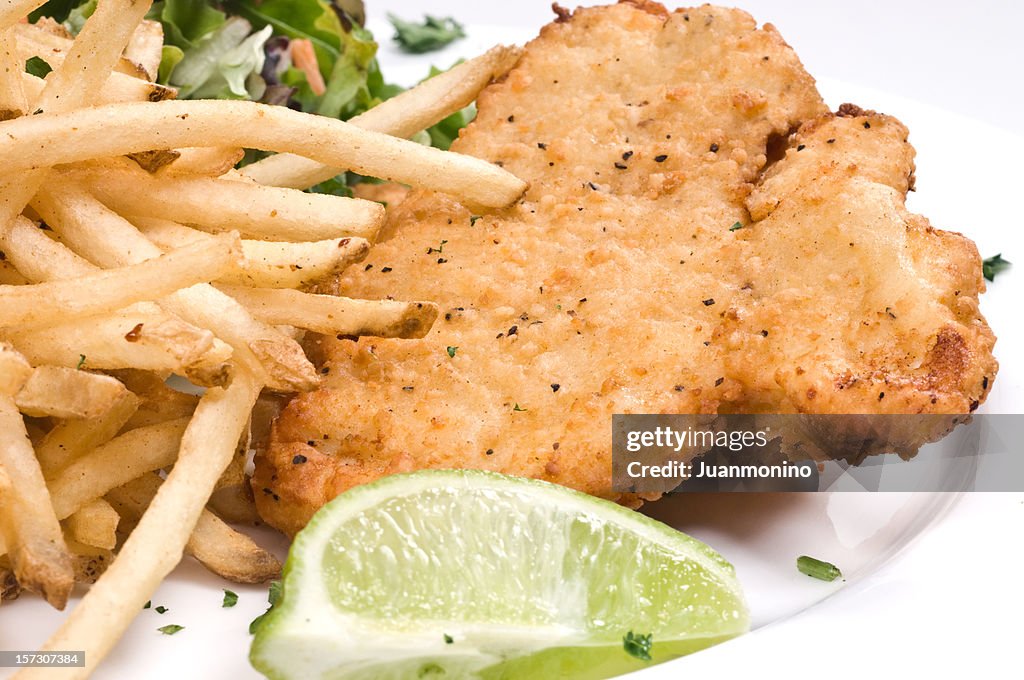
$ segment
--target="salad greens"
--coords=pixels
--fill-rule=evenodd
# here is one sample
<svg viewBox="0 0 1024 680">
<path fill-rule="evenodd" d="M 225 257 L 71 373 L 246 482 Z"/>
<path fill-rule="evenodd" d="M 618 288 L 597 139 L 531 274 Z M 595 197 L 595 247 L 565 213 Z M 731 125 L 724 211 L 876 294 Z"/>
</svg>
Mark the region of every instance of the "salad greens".
<svg viewBox="0 0 1024 680">
<path fill-rule="evenodd" d="M 154 3 L 146 18 L 162 23 L 165 41 L 157 82 L 179 88 L 179 98 L 247 99 L 347 120 L 402 92 L 403 88 L 386 82 L 376 58 L 378 44 L 363 24 L 366 14 L 361 0 L 161 0 Z M 75 35 L 96 8 L 96 0 L 51 0 L 31 15 L 32 20 L 49 16 Z M 413 137 L 418 141 L 446 150 L 476 112 L 470 106 Z M 439 47 L 465 34 L 454 20 L 429 18 L 414 42 L 421 47 L 427 44 L 425 35 L 436 34 L 432 39 Z M 311 189 L 324 194 L 351 195 L 351 184 L 372 179 L 344 173 Z M 265 152 L 247 152 L 243 164 L 265 157 Z M 35 72 L 46 66 L 34 63 L 28 66 Z M 441 71 L 432 68 L 428 78 Z"/>
</svg>

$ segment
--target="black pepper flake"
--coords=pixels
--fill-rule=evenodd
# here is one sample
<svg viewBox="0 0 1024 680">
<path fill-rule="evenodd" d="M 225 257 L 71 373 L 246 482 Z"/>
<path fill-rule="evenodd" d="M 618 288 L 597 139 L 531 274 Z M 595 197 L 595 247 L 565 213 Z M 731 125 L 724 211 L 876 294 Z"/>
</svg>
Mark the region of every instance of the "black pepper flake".
<svg viewBox="0 0 1024 680">
<path fill-rule="evenodd" d="M 388 273 L 392 271 L 393 271 L 392 267 L 386 267 L 388 266 L 384 267 L 381 270 L 382 273 Z"/>
<path fill-rule="evenodd" d="M 272 495 L 272 493 L 273 493 L 271 489 L 264 487 L 262 490 L 262 492 L 266 495 Z"/>
<path fill-rule="evenodd" d="M 517 334 L 518 332 L 518 326 L 516 325 L 512 325 L 507 332 L 507 335 L 511 337 L 512 336 Z"/>
<path fill-rule="evenodd" d="M 304 455 L 299 454 L 293 457 L 292 463 L 296 465 L 306 463 L 309 459 Z"/>
<path fill-rule="evenodd" d="M 504 337 L 504 332 L 501 332 L 496 335 L 496 339 L 500 339 Z"/>
<path fill-rule="evenodd" d="M 489 449 L 486 450 L 485 454 L 489 456 L 494 454 L 494 450 L 489 448 Z"/>
<path fill-rule="evenodd" d="M 622 160 L 624 161 L 628 161 L 634 154 L 635 153 L 631 150 L 627 151 L 622 154 Z"/>
<path fill-rule="evenodd" d="M 556 383 L 552 383 L 550 386 L 553 392 L 558 392 L 560 388 L 560 384 Z"/>
<path fill-rule="evenodd" d="M 715 304 L 715 302 L 713 298 L 709 298 L 702 301 L 702 303 L 706 306 L 711 306 Z"/>
<path fill-rule="evenodd" d="M 768 330 L 761 330 L 760 334 L 764 337 L 768 337 L 769 333 Z"/>
<path fill-rule="evenodd" d="M 615 168 L 620 170 L 624 170 L 628 169 L 628 166 L 623 163 L 619 162 L 613 163 Z"/>
<path fill-rule="evenodd" d="M 326 366 L 325 366 L 320 369 L 320 373 L 323 375 L 326 375 L 330 373 L 330 367 Z"/>
<path fill-rule="evenodd" d="M 668 156 L 667 154 L 661 154 L 659 155 L 654 157 L 654 161 L 658 163 L 661 163 L 667 160 Z"/>
<path fill-rule="evenodd" d="M 716 387 L 721 385 L 724 381 L 724 377 L 720 377 L 715 381 L 715 385 Z"/>
<path fill-rule="evenodd" d="M 545 143 L 537 143 L 537 147 L 542 150 L 546 150 L 547 148 L 547 144 Z"/>
<path fill-rule="evenodd" d="M 514 122 L 515 118 L 514 115 L 509 115 L 507 119 L 507 122 L 511 123 Z"/>
<path fill-rule="evenodd" d="M 316 442 L 313 440 L 309 440 L 308 439 L 307 444 L 310 447 L 314 447 L 316 446 Z"/>
<path fill-rule="evenodd" d="M 709 148 L 711 152 L 716 153 L 719 151 L 719 145 L 716 143 L 712 143 Z"/>
<path fill-rule="evenodd" d="M 437 264 L 443 264 L 448 262 L 448 260 L 444 258 L 438 258 L 437 260 Z"/>
<path fill-rule="evenodd" d="M 414 390 L 414 387 L 412 386 L 403 386 L 402 389 L 404 391 L 410 392 Z"/>
<path fill-rule="evenodd" d="M 553 167 L 555 164 L 554 162 L 550 162 L 548 163 L 549 167 Z"/>
<path fill-rule="evenodd" d="M 364 267 L 364 271 L 368 271 L 373 268 L 373 266 L 372 264 L 368 264 Z"/>
<path fill-rule="evenodd" d="M 869 122 L 867 121 L 866 120 L 863 124 L 863 127 L 866 129 L 870 129 L 871 126 Z"/>
<path fill-rule="evenodd" d="M 588 298 L 584 297 L 585 298 L 580 298 L 579 301 L 580 304 L 584 303 L 588 301 Z"/>
<path fill-rule="evenodd" d="M 673 387 L 674 391 L 681 392 L 685 390 L 684 386 L 680 384 L 678 384 Z"/>
<path fill-rule="evenodd" d="M 275 502 L 279 502 L 280 500 L 280 498 L 278 494 L 274 493 L 273 492 L 272 497 Z"/>
<path fill-rule="evenodd" d="M 831 138 L 827 140 L 827 144 L 834 144 L 836 140 L 835 138 Z"/>
<path fill-rule="evenodd" d="M 897 318 L 895 314 L 892 311 L 890 307 L 886 307 L 885 310 L 886 314 L 893 319 Z"/>
<path fill-rule="evenodd" d="M 2 251 L 0 251 L 0 261 L 5 261 L 6 259 L 6 254 Z"/>
<path fill-rule="evenodd" d="M 882 392 L 880 392 L 878 397 L 878 401 L 881 401 L 883 398 L 884 400 L 885 395 L 884 391 Z"/>
<path fill-rule="evenodd" d="M 982 382 L 982 386 L 983 390 L 988 390 L 989 380 L 987 376 L 984 376 Z"/>
<path fill-rule="evenodd" d="M 969 412 L 973 412 L 978 409 L 979 405 L 980 407 L 980 402 L 977 400 L 973 400 L 970 405 L 969 408 Z"/>
<path fill-rule="evenodd" d="M 805 146 L 807 145 L 802 144 L 798 145 L 797 150 L 798 152 L 803 150 L 807 147 Z"/>
<path fill-rule="evenodd" d="M 595 191 L 599 191 L 599 188 L 596 184 L 592 182 L 588 182 L 587 184 L 589 188 Z"/>
</svg>

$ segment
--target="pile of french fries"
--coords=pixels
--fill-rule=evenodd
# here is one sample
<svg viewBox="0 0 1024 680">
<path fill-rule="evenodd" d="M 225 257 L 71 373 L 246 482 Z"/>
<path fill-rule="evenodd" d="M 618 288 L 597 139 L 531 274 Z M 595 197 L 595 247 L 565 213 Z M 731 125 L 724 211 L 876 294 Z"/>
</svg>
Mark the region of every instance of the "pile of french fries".
<svg viewBox="0 0 1024 680">
<path fill-rule="evenodd" d="M 281 566 L 275 557 L 227 524 L 256 518 L 245 469 L 254 431 L 266 432 L 265 417 L 278 395 L 317 388 L 319 374 L 299 344 L 305 331 L 350 336 L 423 337 L 438 313 L 430 302 L 364 301 L 305 292 L 365 257 L 385 215 L 378 203 L 302 191 L 345 170 L 449 193 L 472 206 L 497 207 L 512 203 L 526 189 L 522 181 L 484 161 L 422 146 L 404 140 L 467 105 L 488 82 L 506 72 L 519 56 L 514 48 L 496 48 L 345 123 L 247 101 L 176 101 L 174 90 L 154 83 L 163 41 L 159 25 L 143 19 L 151 3 L 140 0 L 101 0 L 77 38 L 47 19 L 31 25 L 25 19 L 43 0 L 0 1 L 0 355 L 0 592 L 5 600 L 30 590 L 63 609 L 76 582 L 93 585 L 43 650 L 85 650 L 86 665 L 66 677 L 86 677 L 110 650 L 162 580 L 187 552 L 225 579 L 257 583 L 277 576 Z M 26 73 L 25 61 L 39 56 L 53 68 L 44 80 Z M 236 171 L 245 147 L 278 153 Z M 190 381 L 203 396 L 172 389 L 165 381 L 174 374 Z M 41 677 L 42 670 L 25 669 L 19 678 Z"/>
</svg>

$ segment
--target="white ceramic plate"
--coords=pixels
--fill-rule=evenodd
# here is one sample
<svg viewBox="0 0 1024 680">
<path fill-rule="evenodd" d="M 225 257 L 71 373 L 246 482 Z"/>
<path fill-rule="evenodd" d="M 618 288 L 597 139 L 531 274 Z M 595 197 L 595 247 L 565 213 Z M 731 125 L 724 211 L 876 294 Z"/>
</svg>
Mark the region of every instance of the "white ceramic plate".
<svg viewBox="0 0 1024 680">
<path fill-rule="evenodd" d="M 755 632 L 719 647 L 645 671 L 639 676 L 653 678 L 721 672 L 727 677 L 743 672 L 766 674 L 821 672 L 837 678 L 868 671 L 888 676 L 898 669 L 983 669 L 986 665 L 1012 663 L 1019 640 L 1012 639 L 1024 601 L 1020 580 L 1009 575 L 1023 560 L 1024 494 L 840 494 L 677 496 L 648 506 L 648 512 L 711 544 L 735 564 L 751 603 Z M 832 106 L 848 101 L 896 115 L 908 125 L 918 153 L 918 191 L 910 199 L 911 209 L 928 215 L 936 226 L 964 232 L 977 242 L 982 255 L 1024 253 L 1017 206 L 1017 169 L 1024 154 L 1024 139 L 1011 133 L 901 97 L 824 79 L 819 85 Z M 210 575 L 189 558 L 162 585 L 151 601 L 170 609 L 162 616 L 153 609 L 143 611 L 94 678 L 259 678 L 247 663 L 249 621 L 265 609 L 266 588 L 230 585 Z M 1014 350 L 1024 342 L 1024 328 L 1018 310 L 1024 266 L 1005 273 L 983 298 L 982 306 L 999 339 L 1000 373 L 984 411 L 998 413 L 1020 412 L 1024 392 L 1024 364 Z M 497 42 L 511 42 L 530 37 L 534 32 L 482 25 L 469 27 L 470 37 L 439 54 L 410 58 L 388 46 L 389 28 L 373 21 L 387 76 L 406 85 L 419 79 L 432 62 L 446 67 L 459 56 L 474 54 Z M 65 616 L 29 596 L 0 609 L 0 649 L 36 649 Z M 834 561 L 842 567 L 846 580 L 827 585 L 796 572 L 794 561 L 802 553 Z M 221 609 L 222 588 L 239 593 L 237 607 Z M 156 629 L 173 622 L 186 628 L 171 638 Z M 284 554 L 285 540 L 268 531 L 262 536 Z"/>
</svg>

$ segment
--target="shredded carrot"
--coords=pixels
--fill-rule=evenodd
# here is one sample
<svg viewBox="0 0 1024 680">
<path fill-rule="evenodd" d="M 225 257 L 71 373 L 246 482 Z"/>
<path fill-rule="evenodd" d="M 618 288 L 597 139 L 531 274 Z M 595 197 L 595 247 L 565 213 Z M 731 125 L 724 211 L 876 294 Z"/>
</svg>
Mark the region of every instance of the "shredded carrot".
<svg viewBox="0 0 1024 680">
<path fill-rule="evenodd" d="M 323 95 L 326 90 L 325 82 L 321 74 L 312 43 L 307 39 L 292 39 L 290 43 L 290 54 L 293 65 L 304 73 L 313 93 L 318 96 Z"/>
</svg>

